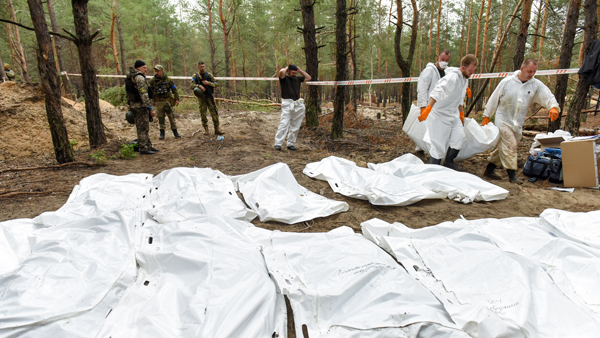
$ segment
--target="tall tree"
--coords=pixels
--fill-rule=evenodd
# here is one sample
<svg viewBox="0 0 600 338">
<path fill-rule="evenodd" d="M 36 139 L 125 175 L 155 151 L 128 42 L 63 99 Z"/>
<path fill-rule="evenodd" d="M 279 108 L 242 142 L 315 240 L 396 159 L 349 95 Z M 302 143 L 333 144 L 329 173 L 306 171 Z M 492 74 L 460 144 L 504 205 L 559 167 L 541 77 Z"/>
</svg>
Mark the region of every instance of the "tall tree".
<svg viewBox="0 0 600 338">
<path fill-rule="evenodd" d="M 483 12 L 485 5 L 485 0 L 482 0 L 480 6 L 480 10 L 477 22 L 476 40 L 475 53 L 474 55 L 477 57 L 479 56 L 480 40 L 481 27 L 481 23 L 483 18 Z"/>
<path fill-rule="evenodd" d="M 548 0 L 544 0 L 544 12 L 542 22 L 542 26 L 540 35 L 539 49 L 539 53 L 538 58 L 541 62 L 542 58 L 542 54 L 544 42 L 544 37 L 546 33 L 547 16 L 548 12 Z"/>
<path fill-rule="evenodd" d="M 117 15 L 118 7 L 117 0 L 113 0 L 111 11 L 111 18 L 110 39 L 112 52 L 115 64 L 116 72 L 118 75 L 121 71 L 119 62 L 116 42 L 115 25 L 117 19 L 118 13 Z"/>
<path fill-rule="evenodd" d="M 225 65 L 225 69 L 226 77 L 231 77 L 230 64 L 231 53 L 229 47 L 229 35 L 234 25 L 236 17 L 237 8 L 239 7 L 239 3 L 235 0 L 230 0 L 227 6 L 227 12 L 225 15 L 223 12 L 223 0 L 219 0 L 219 16 L 222 26 L 224 43 Z M 226 92 L 229 93 L 229 81 L 226 81 L 225 84 Z"/>
<path fill-rule="evenodd" d="M 53 36 L 54 45 L 56 50 L 56 56 L 58 61 L 59 71 L 62 75 L 62 71 L 66 72 L 66 70 L 62 48 L 62 39 L 57 36 Z M 57 22 L 54 11 L 52 0 L 47 0 L 47 6 L 53 32 L 58 32 L 59 30 Z M 71 89 L 71 85 L 68 77 L 65 73 L 62 77 L 63 90 L 65 94 L 69 94 Z"/>
<path fill-rule="evenodd" d="M 436 58 L 440 53 L 440 35 L 441 27 L 440 23 L 442 11 L 442 0 L 439 0 L 438 9 L 437 22 L 437 26 L 436 45 Z"/>
<path fill-rule="evenodd" d="M 526 44 L 528 33 L 528 28 L 529 26 L 533 0 L 525 0 L 523 4 L 523 9 L 521 19 L 521 23 L 516 43 L 515 53 L 513 66 L 514 70 L 519 69 L 524 59 Z"/>
<path fill-rule="evenodd" d="M 13 51 L 16 58 L 15 60 L 21 69 L 22 71 L 23 80 L 26 82 L 30 82 L 30 78 L 28 68 L 26 57 L 21 41 L 18 27 L 11 27 L 7 25 L 7 29 L 9 30 L 9 39 L 11 39 L 11 46 L 13 47 Z M 8 8 L 14 22 L 17 22 L 16 14 L 14 8 L 12 0 L 7 0 Z M 14 29 L 14 33 L 12 33 L 11 29 Z"/>
<path fill-rule="evenodd" d="M 318 51 L 319 47 L 316 38 L 316 33 L 325 27 L 315 28 L 314 8 L 316 0 L 300 0 L 303 23 L 303 28 L 297 28 L 303 34 L 306 65 L 306 71 L 313 79 L 318 80 L 319 72 L 319 66 Z M 308 96 L 306 102 L 306 127 L 316 127 L 320 124 L 318 118 L 320 111 L 319 86 L 307 86 Z"/>
<path fill-rule="evenodd" d="M 119 42 L 120 54 L 122 70 L 123 75 L 127 75 L 127 69 L 125 57 L 124 43 L 121 25 L 120 16 L 120 15 L 117 8 L 117 14 L 116 19 L 118 35 L 119 35 Z"/>
<path fill-rule="evenodd" d="M 558 69 L 563 69 L 570 68 L 571 61 L 578 20 L 579 18 L 579 11 L 581 4 L 581 0 L 571 0 L 568 8 L 566 20 L 563 33 L 563 40 L 561 46 L 561 51 L 559 60 Z M 562 111 L 565 105 L 569 74 L 562 74 L 557 76 L 556 86 L 554 94 L 559 104 L 559 117 L 555 122 L 549 121 L 548 131 L 553 132 L 561 127 Z"/>
<path fill-rule="evenodd" d="M 468 54 L 469 54 L 469 44 L 471 32 L 471 22 L 473 6 L 474 0 L 471 0 L 469 13 L 468 17 L 467 32 L 467 39 L 466 44 L 465 55 Z"/>
<path fill-rule="evenodd" d="M 521 6 L 525 0 L 520 0 L 516 6 L 512 15 L 511 15 L 503 34 L 496 46 L 492 60 L 490 65 L 487 72 L 493 72 L 495 66 L 500 55 L 501 50 L 504 43 L 514 20 Z M 466 116 L 468 116 L 475 106 L 480 98 L 482 97 L 485 90 L 490 81 L 488 77 L 480 87 L 476 95 L 473 99 L 466 112 Z"/>
<path fill-rule="evenodd" d="M 88 0 L 72 0 L 72 4 L 76 35 L 76 45 L 78 49 L 80 67 L 81 69 L 83 89 L 85 96 L 85 103 L 87 127 L 90 145 L 90 147 L 95 148 L 107 142 L 101 117 L 101 113 L 99 103 L 99 95 L 96 74 L 97 72 L 93 61 L 92 52 L 92 45 L 94 38 L 99 34 L 99 30 L 93 34 L 90 34 L 88 18 Z"/>
<path fill-rule="evenodd" d="M 401 49 L 401 43 L 402 29 L 404 25 L 402 6 L 401 0 L 396 0 L 397 10 L 397 20 L 394 42 L 394 49 L 396 60 L 402 72 L 402 77 L 410 77 L 410 71 L 412 67 L 412 63 L 415 49 L 418 25 L 418 10 L 416 0 L 411 0 L 413 11 L 413 18 L 411 28 L 411 33 L 410 44 L 408 54 L 406 59 L 403 57 Z M 411 99 L 410 94 L 410 82 L 404 82 L 402 85 L 401 104 L 402 108 L 403 122 L 407 118 L 410 108 Z"/>
<path fill-rule="evenodd" d="M 4 63 L 0 56 L 0 80 L 2 80 L 2 82 L 7 80 L 7 77 L 3 67 Z"/>
<path fill-rule="evenodd" d="M 431 0 L 430 7 L 431 5 L 429 32 L 429 42 L 428 57 L 428 61 L 432 60 L 431 59 L 432 44 L 433 36 L 433 21 L 435 8 L 434 4 L 434 0 Z"/>
<path fill-rule="evenodd" d="M 589 86 L 585 75 L 580 75 L 579 78 L 574 96 L 569 108 L 569 111 L 565 121 L 565 129 L 575 136 L 579 135 L 579 130 L 581 118 L 581 112 L 584 108 L 586 103 L 586 97 L 589 90 Z M 593 42 L 598 33 L 598 21 L 596 7 L 596 0 L 585 0 L 583 5 L 585 15 L 583 53 L 585 58 L 588 53 Z"/>
<path fill-rule="evenodd" d="M 211 0 L 207 0 L 208 22 L 209 43 L 211 60 L 211 70 L 214 76 L 217 76 L 217 70 L 215 54 L 216 53 L 215 48 L 213 37 L 212 18 L 212 5 Z"/>
<path fill-rule="evenodd" d="M 335 81 L 347 81 L 347 75 L 348 64 L 347 55 L 347 40 L 346 33 L 347 11 L 346 0 L 336 0 L 336 10 L 335 14 L 336 20 L 336 27 L 335 31 L 336 41 L 336 66 Z M 334 106 L 334 115 L 332 123 L 332 130 L 331 135 L 332 139 L 343 138 L 343 120 L 345 108 L 345 90 L 344 86 L 337 86 L 335 91 Z"/>
<path fill-rule="evenodd" d="M 540 1 L 538 5 L 538 9 L 536 17 L 536 21 L 534 39 L 532 46 L 531 52 L 536 54 L 537 50 L 539 36 L 540 26 L 542 13 L 543 1 Z"/>
<path fill-rule="evenodd" d="M 487 45 L 487 41 L 488 33 L 490 18 L 491 0 L 487 0 L 486 16 L 484 30 L 482 48 L 481 59 L 481 63 L 484 68 L 486 64 L 485 60 Z"/>
<path fill-rule="evenodd" d="M 28 0 L 33 25 L 38 44 L 37 56 L 41 83 L 45 96 L 45 105 L 52 138 L 55 156 L 58 163 L 74 162 L 74 157 L 71 145 L 68 139 L 67 131 L 63 120 L 61 104 L 61 92 L 60 83 L 54 57 L 53 47 L 45 18 L 43 6 L 40 0 Z"/>
<path fill-rule="evenodd" d="M 182 56 L 183 70 L 184 76 L 187 76 L 186 62 L 185 45 L 184 32 L 185 30 L 183 26 L 183 17 L 182 13 L 183 9 L 183 1 L 178 2 L 180 6 L 179 10 L 180 18 L 179 26 L 181 33 Z"/>
</svg>

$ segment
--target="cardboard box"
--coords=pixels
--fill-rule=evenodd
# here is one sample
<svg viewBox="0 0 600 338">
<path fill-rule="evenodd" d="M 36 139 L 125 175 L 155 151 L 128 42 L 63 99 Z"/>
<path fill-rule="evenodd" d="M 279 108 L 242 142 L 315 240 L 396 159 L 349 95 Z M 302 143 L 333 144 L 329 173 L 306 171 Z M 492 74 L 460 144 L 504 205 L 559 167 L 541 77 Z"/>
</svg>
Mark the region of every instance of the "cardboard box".
<svg viewBox="0 0 600 338">
<path fill-rule="evenodd" d="M 562 136 L 554 136 L 550 137 L 538 138 L 537 140 L 541 145 L 541 150 L 543 150 L 546 148 L 561 148 L 561 143 L 565 141 L 564 137 Z"/>
<path fill-rule="evenodd" d="M 599 140 L 590 139 L 585 140 L 574 140 L 561 143 L 564 184 L 564 187 L 568 188 L 575 187 L 598 187 L 599 167 L 597 150 L 599 145 L 595 142 Z"/>
</svg>

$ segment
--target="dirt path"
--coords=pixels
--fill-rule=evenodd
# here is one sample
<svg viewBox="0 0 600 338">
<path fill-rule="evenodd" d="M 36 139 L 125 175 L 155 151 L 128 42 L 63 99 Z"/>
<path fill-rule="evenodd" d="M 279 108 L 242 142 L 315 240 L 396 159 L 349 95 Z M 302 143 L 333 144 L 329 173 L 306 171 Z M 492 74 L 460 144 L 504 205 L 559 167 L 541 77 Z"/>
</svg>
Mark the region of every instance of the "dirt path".
<svg viewBox="0 0 600 338">
<path fill-rule="evenodd" d="M 494 183 L 510 191 L 509 197 L 503 201 L 462 204 L 445 199 L 424 201 L 405 207 L 388 207 L 374 206 L 365 201 L 348 198 L 333 192 L 327 182 L 314 180 L 301 173 L 305 165 L 331 155 L 347 158 L 362 166 L 369 162 L 387 162 L 403 154 L 414 151 L 414 145 L 402 132 L 399 124 L 389 109 L 383 116 L 384 120 L 356 117 L 353 127 L 347 129 L 345 139 L 334 142 L 328 140 L 328 131 L 324 128 L 310 131 L 303 128 L 300 132 L 297 152 L 284 151 L 278 152 L 273 149 L 273 138 L 279 122 L 279 111 L 227 111 L 221 107 L 221 123 L 226 134 L 224 141 L 217 141 L 215 135 L 205 136 L 199 131 L 201 124 L 198 114 L 193 110 L 178 112 L 179 131 L 183 138 L 175 140 L 169 130 L 165 141 L 158 140 L 158 127 L 155 121 L 151 126 L 151 140 L 161 150 L 158 154 L 127 160 L 121 159 L 107 160 L 103 166 L 10 172 L 0 173 L 0 194 L 12 191 L 25 191 L 39 194 L 0 198 L 0 221 L 18 218 L 32 218 L 45 211 L 56 210 L 65 203 L 73 187 L 83 178 L 96 173 L 120 175 L 135 173 L 157 174 L 164 170 L 175 167 L 210 167 L 231 175 L 247 173 L 278 162 L 286 162 L 300 184 L 326 197 L 347 202 L 351 206 L 348 212 L 297 225 L 287 225 L 275 222 L 262 223 L 255 219 L 254 224 L 265 228 L 292 231 L 328 231 L 343 224 L 360 231 L 360 223 L 375 217 L 391 222 L 397 221 L 416 228 L 455 220 L 462 215 L 467 219 L 537 216 L 548 207 L 574 211 L 592 211 L 600 208 L 600 192 L 590 189 L 577 189 L 571 194 L 547 189 L 555 185 L 547 182 L 516 185 L 503 181 Z M 123 120 L 124 112 L 118 108 L 103 113 L 103 118 L 109 129 L 110 143 L 103 147 L 107 157 L 118 154 L 119 145 L 135 138 L 135 128 Z M 0 169 L 55 164 L 51 153 L 33 157 L 23 157 L 0 162 Z M 478 175 L 482 173 L 487 162 L 484 154 L 460 163 L 466 171 Z M 525 137 L 521 142 L 519 163 L 524 163 L 532 138 Z M 89 161 L 90 150 L 76 145 L 76 160 Z M 360 109 L 361 114 L 373 118 L 380 110 Z M 520 177 L 525 180 L 521 170 Z"/>
</svg>

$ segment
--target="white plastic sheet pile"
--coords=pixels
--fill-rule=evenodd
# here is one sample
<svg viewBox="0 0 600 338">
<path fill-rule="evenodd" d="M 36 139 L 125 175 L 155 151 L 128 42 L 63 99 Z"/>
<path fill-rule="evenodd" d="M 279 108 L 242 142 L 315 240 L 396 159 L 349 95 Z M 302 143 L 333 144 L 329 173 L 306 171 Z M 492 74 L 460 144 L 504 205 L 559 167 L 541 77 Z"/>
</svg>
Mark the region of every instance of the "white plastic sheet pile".
<svg viewBox="0 0 600 338">
<path fill-rule="evenodd" d="M 501 220 L 487 219 L 472 221 L 460 220 L 415 230 L 398 223 L 391 224 L 375 219 L 362 224 L 363 234 L 394 256 L 417 279 L 442 301 L 454 322 L 472 337 L 597 337 L 600 328 L 598 278 L 600 271 L 600 250 L 562 236 L 551 229 L 556 229 L 555 225 L 536 218 L 510 218 Z M 544 213 L 561 214 L 561 211 L 548 210 Z M 596 217 L 595 226 L 599 225 Z"/>
<path fill-rule="evenodd" d="M 445 198 L 444 194 L 434 192 L 420 185 L 399 177 L 378 172 L 372 170 L 367 168 L 358 167 L 354 162 L 334 156 L 330 156 L 321 160 L 322 161 L 307 164 L 303 172 L 309 177 L 328 181 L 333 191 L 349 197 L 366 200 L 375 205 L 400 206 L 409 205 L 424 199 Z"/>
<path fill-rule="evenodd" d="M 267 273 L 265 261 L 258 247 L 243 235 L 243 231 L 253 224 L 224 217 L 201 217 L 178 222 L 160 224 L 148 219 L 140 233 L 136 257 L 139 267 L 137 279 L 126 291 L 107 317 L 98 337 L 191 337 L 272 337 L 275 333 L 280 337 L 286 337 L 287 316 L 284 299 Z"/>
<path fill-rule="evenodd" d="M 152 179 L 150 175 L 129 175 L 121 177 L 99 174 L 86 178 L 75 188 L 68 201 L 61 209 L 38 218 L 46 227 L 26 219 L 14 220 L 0 223 L 0 253 L 0 337 L 229 337 L 286 337 L 286 316 L 285 303 L 268 274 L 266 264 L 258 246 L 242 234 L 253 224 L 230 217 L 245 218 L 253 212 L 238 198 L 228 177 L 210 169 L 172 169 Z"/>
<path fill-rule="evenodd" d="M 468 337 L 465 333 L 457 329 L 439 300 L 413 278 L 385 252 L 348 227 L 341 227 L 326 233 L 309 233 L 305 234 L 274 232 L 256 229 L 253 238 L 261 243 L 269 271 L 284 294 L 288 296 L 293 312 L 297 335 L 302 331 L 302 326 L 306 324 L 310 338 L 328 337 L 347 338 L 421 337 Z"/>
<path fill-rule="evenodd" d="M 249 209 L 238 197 L 233 183 L 228 176 L 219 171 L 208 168 L 174 168 L 162 172 L 151 180 L 153 185 L 152 194 L 149 194 L 152 205 L 148 212 L 159 222 L 164 223 L 184 220 L 191 217 L 206 216 L 226 216 L 237 219 L 250 221 L 256 217 L 256 213 Z"/>
<path fill-rule="evenodd" d="M 491 122 L 483 126 L 479 125 L 476 120 L 469 118 L 465 118 L 464 129 L 466 142 L 460 151 L 456 159 L 463 160 L 471 157 L 476 154 L 484 152 L 495 147 L 499 139 L 499 129 Z M 408 117 L 403 125 L 403 130 L 413 141 L 418 146 L 425 152 L 429 154 L 432 145 L 431 141 L 431 137 L 436 137 L 429 134 L 426 122 L 419 122 L 418 118 L 421 109 L 412 104 Z"/>
<path fill-rule="evenodd" d="M 287 164 L 283 163 L 277 163 L 251 173 L 230 177 L 236 187 L 242 194 L 246 202 L 258 215 L 262 222 L 274 220 L 288 224 L 298 223 L 347 211 L 349 207 L 347 203 L 326 198 L 313 192 L 298 184 Z"/>
<path fill-rule="evenodd" d="M 367 167 L 378 172 L 394 175 L 398 177 L 423 186 L 428 189 L 435 192 L 444 193 L 449 199 L 464 203 L 470 203 L 476 201 L 492 201 L 504 199 L 508 196 L 509 191 L 488 182 L 476 176 L 469 173 L 456 171 L 439 165 L 424 164 L 422 160 L 412 154 L 406 154 L 389 162 L 378 164 L 369 163 Z"/>
</svg>

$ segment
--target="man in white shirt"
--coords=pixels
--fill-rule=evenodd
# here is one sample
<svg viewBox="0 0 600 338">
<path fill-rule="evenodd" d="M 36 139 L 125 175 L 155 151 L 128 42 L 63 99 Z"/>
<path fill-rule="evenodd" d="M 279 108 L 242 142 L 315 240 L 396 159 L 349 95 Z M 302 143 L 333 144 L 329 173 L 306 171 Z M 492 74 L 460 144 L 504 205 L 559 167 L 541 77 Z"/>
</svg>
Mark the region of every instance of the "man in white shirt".
<svg viewBox="0 0 600 338">
<path fill-rule="evenodd" d="M 478 60 L 474 55 L 470 54 L 461 59 L 460 68 L 451 67 L 446 70 L 446 75 L 439 81 L 429 97 L 428 105 L 423 109 L 419 118 L 421 122 L 427 120 L 427 127 L 432 146 L 430 150 L 430 164 L 440 164 L 443 157 L 445 157 L 444 166 L 458 171 L 458 168 L 454 161 L 465 141 L 463 100 L 468 86 L 468 78 L 475 73 L 478 64 Z"/>
<path fill-rule="evenodd" d="M 517 147 L 522 135 L 522 128 L 531 103 L 537 103 L 549 110 L 550 121 L 555 121 L 559 115 L 559 105 L 549 88 L 534 77 L 539 65 L 536 59 L 529 58 L 522 63 L 521 68 L 500 82 L 486 104 L 482 125 L 489 123 L 492 114 L 496 112 L 495 123 L 500 131 L 500 139 L 496 148 L 488 159 L 489 163 L 483 176 L 498 180 L 503 179 L 493 171 L 500 165 L 506 170 L 511 183 L 523 183 L 516 175 L 517 165 Z"/>
</svg>

